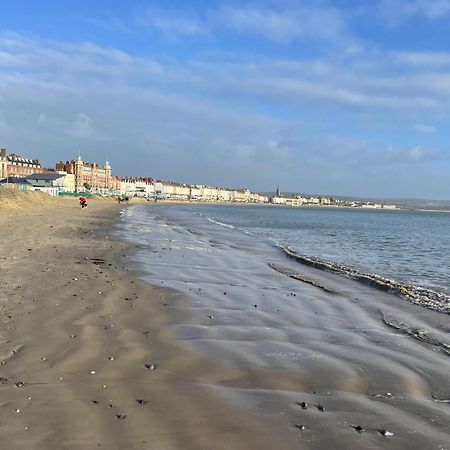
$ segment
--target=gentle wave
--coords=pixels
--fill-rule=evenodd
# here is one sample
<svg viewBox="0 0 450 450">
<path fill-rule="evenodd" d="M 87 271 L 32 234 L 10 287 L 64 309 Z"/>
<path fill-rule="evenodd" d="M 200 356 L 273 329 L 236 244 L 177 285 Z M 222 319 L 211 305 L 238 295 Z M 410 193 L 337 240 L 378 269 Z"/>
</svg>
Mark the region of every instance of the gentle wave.
<svg viewBox="0 0 450 450">
<path fill-rule="evenodd" d="M 384 291 L 395 294 L 414 303 L 445 314 L 450 314 L 450 296 L 445 294 L 421 287 L 407 284 L 385 277 L 375 274 L 363 272 L 340 263 L 329 261 L 324 261 L 317 258 L 305 256 L 298 253 L 288 247 L 280 246 L 287 256 L 301 263 L 320 269 L 339 274 L 363 283 L 368 284 Z"/>
<path fill-rule="evenodd" d="M 390 278 L 373 273 L 369 273 L 355 269 L 344 264 L 325 260 L 300 254 L 284 244 L 273 238 L 269 238 L 270 242 L 277 247 L 281 248 L 287 256 L 301 263 L 323 270 L 335 273 L 375 287 L 384 291 L 392 293 L 421 306 L 446 314 L 450 314 L 450 296 L 430 289 L 401 282 Z M 250 232 L 226 223 L 207 217 L 209 222 L 228 229 L 236 229 L 248 235 L 256 236 Z"/>
<path fill-rule="evenodd" d="M 223 227 L 230 229 L 235 229 L 235 227 L 233 225 L 221 222 L 212 218 L 208 217 L 207 216 L 207 220 L 210 222 L 220 226 Z"/>
</svg>

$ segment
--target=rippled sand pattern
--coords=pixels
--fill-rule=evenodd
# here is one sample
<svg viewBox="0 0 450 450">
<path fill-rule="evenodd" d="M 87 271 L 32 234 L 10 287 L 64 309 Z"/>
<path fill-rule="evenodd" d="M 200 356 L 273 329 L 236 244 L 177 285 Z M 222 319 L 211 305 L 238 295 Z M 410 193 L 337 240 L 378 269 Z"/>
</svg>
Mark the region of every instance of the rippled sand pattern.
<svg viewBox="0 0 450 450">
<path fill-rule="evenodd" d="M 299 448 L 368 449 L 384 448 L 437 449 L 450 448 L 450 391 L 449 316 L 405 301 L 398 297 L 346 278 L 303 265 L 286 257 L 282 252 L 236 231 L 224 229 L 210 223 L 186 208 L 140 205 L 127 210 L 122 222 L 120 234 L 144 246 L 135 258 L 149 282 L 175 289 L 181 294 L 163 306 L 171 311 L 172 325 L 180 344 L 200 355 L 203 362 L 202 371 L 186 373 L 238 410 L 249 411 Z"/>
</svg>

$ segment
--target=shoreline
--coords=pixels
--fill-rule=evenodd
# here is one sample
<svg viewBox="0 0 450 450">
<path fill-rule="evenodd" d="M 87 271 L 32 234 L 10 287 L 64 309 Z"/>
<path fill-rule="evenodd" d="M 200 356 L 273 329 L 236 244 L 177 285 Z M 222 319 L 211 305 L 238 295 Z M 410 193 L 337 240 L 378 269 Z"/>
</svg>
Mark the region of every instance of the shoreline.
<svg viewBox="0 0 450 450">
<path fill-rule="evenodd" d="M 378 274 L 365 272 L 359 269 L 353 268 L 345 264 L 321 259 L 300 254 L 288 247 L 280 247 L 286 256 L 300 263 L 300 264 L 309 266 L 354 280 L 362 284 L 366 284 L 382 291 L 390 293 L 410 302 L 435 311 L 445 314 L 450 314 L 450 296 L 443 290 L 433 289 L 410 284 Z"/>
<path fill-rule="evenodd" d="M 137 271 L 129 270 L 129 255 L 136 251 L 136 246 L 111 238 L 111 231 L 122 207 L 105 201 L 91 201 L 87 210 L 80 210 L 77 204 L 65 201 L 21 210 L 0 210 L 0 225 L 8 240 L 1 240 L 1 262 L 0 302 L 3 314 L 0 331 L 1 389 L 0 421 L 8 426 L 0 427 L 0 436 L 10 449 L 91 449 L 95 448 L 122 449 L 159 448 L 163 449 L 262 448 L 269 443 L 272 448 L 286 448 L 281 441 L 275 440 L 267 428 L 249 414 L 230 410 L 226 403 L 196 380 L 206 362 L 199 355 L 178 346 L 169 323 L 168 311 L 164 303 L 181 299 L 171 291 L 142 282 Z"/>
<path fill-rule="evenodd" d="M 152 207 L 136 206 L 124 222 L 133 225 L 123 231 L 143 247 L 134 258 L 150 283 L 157 284 L 161 281 L 178 292 L 178 299 L 187 297 L 188 301 L 166 302 L 178 341 L 186 350 L 204 355 L 208 362 L 201 376 L 194 371 L 193 376 L 216 392 L 236 410 L 244 410 L 275 425 L 273 432 L 278 440 L 285 436 L 297 441 L 285 448 L 323 449 L 333 443 L 335 449 L 359 448 L 363 449 L 444 448 L 450 437 L 448 405 L 443 404 L 450 390 L 447 374 L 450 367 L 448 356 L 449 343 L 447 334 L 448 316 L 408 302 L 392 294 L 330 272 L 306 266 L 288 258 L 270 245 L 239 232 L 222 228 L 170 206 Z M 379 431 L 386 428 L 395 435 L 387 442 Z M 359 434 L 353 426 L 359 425 L 367 431 Z M 306 430 L 299 431 L 295 424 L 302 424 Z M 299 406 L 303 401 L 309 405 L 304 409 Z M 317 405 L 324 405 L 324 411 L 317 409 Z"/>
<path fill-rule="evenodd" d="M 123 242 L 115 233 L 121 210 L 126 214 L 145 208 L 99 200 L 90 202 L 87 210 L 81 210 L 76 202 L 57 202 L 28 209 L 0 211 L 0 225 L 9 239 L 1 241 L 0 305 L 3 313 L 0 335 L 0 369 L 2 401 L 0 405 L 0 436 L 13 449 L 149 449 L 321 449 L 333 443 L 335 449 L 362 448 L 438 448 L 450 435 L 446 421 L 450 363 L 445 352 L 446 317 L 346 278 L 300 264 L 264 245 L 220 227 L 193 228 L 188 224 L 179 225 L 169 213 L 172 205 L 158 207 L 158 219 L 151 222 L 150 242 Z M 381 436 L 377 429 L 387 429 L 395 434 L 391 439 Z M 363 425 L 367 432 L 355 432 L 355 425 Z M 295 270 L 299 279 L 285 276 Z M 308 402 L 307 410 L 299 405 Z"/>
</svg>

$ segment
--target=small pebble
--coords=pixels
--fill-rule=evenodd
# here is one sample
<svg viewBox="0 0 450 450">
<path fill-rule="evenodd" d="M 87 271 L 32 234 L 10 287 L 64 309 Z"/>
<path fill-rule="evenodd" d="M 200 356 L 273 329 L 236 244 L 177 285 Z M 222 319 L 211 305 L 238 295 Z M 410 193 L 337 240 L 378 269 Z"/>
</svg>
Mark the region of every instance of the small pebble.
<svg viewBox="0 0 450 450">
<path fill-rule="evenodd" d="M 316 406 L 319 411 L 323 412 L 325 411 L 325 407 L 320 404 L 317 404 Z"/>
<path fill-rule="evenodd" d="M 90 374 L 94 374 L 97 372 L 95 370 L 91 370 L 90 373 Z"/>
<path fill-rule="evenodd" d="M 118 420 L 122 420 L 126 419 L 127 416 L 126 415 L 118 414 L 117 413 L 116 417 Z"/>
<path fill-rule="evenodd" d="M 297 403 L 300 407 L 301 406 L 302 409 L 307 409 L 307 403 L 305 402 L 299 402 Z"/>
<path fill-rule="evenodd" d="M 363 427 L 359 425 L 354 426 L 353 424 L 352 426 L 356 431 L 360 433 L 365 431 Z"/>
<path fill-rule="evenodd" d="M 136 402 L 141 405 L 144 405 L 148 403 L 148 401 L 141 399 L 136 399 Z"/>
<path fill-rule="evenodd" d="M 296 424 L 295 427 L 302 431 L 306 429 L 305 428 L 304 425 L 300 424 Z"/>
<path fill-rule="evenodd" d="M 156 369 L 156 365 L 152 364 L 145 364 L 145 367 L 150 370 L 154 370 Z"/>
<path fill-rule="evenodd" d="M 394 434 L 394 433 L 389 431 L 385 429 L 380 429 L 382 430 L 378 430 L 381 435 L 386 436 L 393 436 Z"/>
</svg>

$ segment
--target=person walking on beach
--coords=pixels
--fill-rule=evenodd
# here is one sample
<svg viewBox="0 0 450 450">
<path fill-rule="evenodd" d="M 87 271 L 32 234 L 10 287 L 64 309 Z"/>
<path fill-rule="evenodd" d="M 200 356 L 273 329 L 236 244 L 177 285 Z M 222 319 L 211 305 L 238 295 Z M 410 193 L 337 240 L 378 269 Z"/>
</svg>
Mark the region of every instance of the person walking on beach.
<svg viewBox="0 0 450 450">
<path fill-rule="evenodd" d="M 79 197 L 79 200 L 81 208 L 83 209 L 87 207 L 87 201 L 85 197 Z"/>
</svg>

